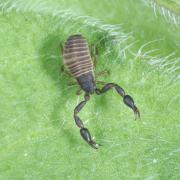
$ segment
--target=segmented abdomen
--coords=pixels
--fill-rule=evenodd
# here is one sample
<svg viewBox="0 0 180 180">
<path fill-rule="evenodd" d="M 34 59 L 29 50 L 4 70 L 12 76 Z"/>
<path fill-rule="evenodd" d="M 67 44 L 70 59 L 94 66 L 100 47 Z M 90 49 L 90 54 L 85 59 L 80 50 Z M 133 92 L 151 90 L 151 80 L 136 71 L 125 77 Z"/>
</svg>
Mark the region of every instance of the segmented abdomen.
<svg viewBox="0 0 180 180">
<path fill-rule="evenodd" d="M 63 51 L 63 56 L 65 65 L 67 66 L 71 74 L 75 77 L 79 77 L 90 72 L 93 72 L 93 65 L 89 50 L 87 42 L 85 38 L 81 35 L 73 35 L 68 38 L 65 44 Z"/>
</svg>

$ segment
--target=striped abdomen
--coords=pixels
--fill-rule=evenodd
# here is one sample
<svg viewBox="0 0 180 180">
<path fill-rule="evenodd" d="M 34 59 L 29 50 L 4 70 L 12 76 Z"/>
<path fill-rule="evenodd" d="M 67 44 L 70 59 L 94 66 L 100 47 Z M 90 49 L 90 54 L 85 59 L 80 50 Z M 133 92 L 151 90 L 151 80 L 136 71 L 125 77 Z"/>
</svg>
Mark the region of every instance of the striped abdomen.
<svg viewBox="0 0 180 180">
<path fill-rule="evenodd" d="M 72 75 L 76 78 L 89 73 L 93 73 L 93 65 L 89 50 L 88 45 L 86 40 L 83 36 L 79 35 L 73 35 L 68 38 L 65 44 L 63 51 L 64 62 L 67 67 Z"/>
</svg>

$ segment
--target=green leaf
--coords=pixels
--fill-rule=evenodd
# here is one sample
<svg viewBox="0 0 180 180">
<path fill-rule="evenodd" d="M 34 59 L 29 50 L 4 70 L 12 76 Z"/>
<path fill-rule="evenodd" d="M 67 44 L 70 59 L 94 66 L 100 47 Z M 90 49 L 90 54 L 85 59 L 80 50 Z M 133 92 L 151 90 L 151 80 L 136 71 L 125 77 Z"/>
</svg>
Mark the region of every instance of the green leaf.
<svg viewBox="0 0 180 180">
<path fill-rule="evenodd" d="M 179 24 L 169 23 L 160 13 L 155 16 L 153 9 L 143 1 L 124 0 L 118 1 L 109 1 L 103 0 L 97 1 L 69 0 L 65 1 L 59 0 L 32 0 L 28 1 L 20 0 L 1 0 L 0 5 L 0 111 L 0 179 L 105 179 L 179 179 L 180 159 L 180 143 L 179 139 L 180 135 L 180 81 L 179 77 L 180 57 L 180 28 Z M 131 109 L 124 105 L 122 98 L 113 90 L 101 96 L 92 95 L 90 100 L 79 115 L 97 142 L 103 145 L 98 150 L 94 150 L 82 139 L 73 119 L 73 111 L 76 105 L 83 99 L 83 95 L 76 97 L 76 92 L 79 87 L 75 85 L 67 86 L 74 79 L 62 73 L 60 69 L 63 64 L 63 60 L 60 48 L 68 37 L 76 33 L 81 33 L 86 37 L 90 46 L 95 45 L 99 51 L 96 73 L 107 69 L 111 75 L 98 77 L 98 81 L 113 82 L 119 84 L 126 92 L 132 96 L 141 113 L 141 119 L 134 122 L 134 115 Z"/>
</svg>

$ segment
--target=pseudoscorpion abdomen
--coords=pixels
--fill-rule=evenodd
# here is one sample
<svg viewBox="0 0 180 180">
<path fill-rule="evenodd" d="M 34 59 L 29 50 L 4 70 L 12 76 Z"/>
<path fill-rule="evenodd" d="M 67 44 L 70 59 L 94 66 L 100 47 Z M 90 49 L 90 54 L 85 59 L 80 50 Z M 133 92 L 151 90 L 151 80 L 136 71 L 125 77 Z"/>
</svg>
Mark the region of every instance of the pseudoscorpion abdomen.
<svg viewBox="0 0 180 180">
<path fill-rule="evenodd" d="M 93 65 L 92 60 L 90 54 L 89 48 L 86 39 L 81 35 L 73 35 L 69 37 L 66 42 L 63 51 L 63 56 L 64 62 L 67 67 L 72 75 L 76 78 L 88 73 L 93 72 Z"/>
</svg>

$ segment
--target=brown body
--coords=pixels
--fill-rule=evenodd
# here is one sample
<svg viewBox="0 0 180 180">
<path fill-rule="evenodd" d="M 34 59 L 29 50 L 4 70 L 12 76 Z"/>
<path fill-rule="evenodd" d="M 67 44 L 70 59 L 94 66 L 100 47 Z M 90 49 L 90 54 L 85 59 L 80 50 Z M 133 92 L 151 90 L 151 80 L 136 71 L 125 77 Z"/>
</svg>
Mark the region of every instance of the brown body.
<svg viewBox="0 0 180 180">
<path fill-rule="evenodd" d="M 77 80 L 79 84 L 84 91 L 88 93 L 93 93 L 95 88 L 94 78 L 93 63 L 90 54 L 90 52 L 87 41 L 86 40 L 82 35 L 73 35 L 69 37 L 66 42 L 63 50 L 63 54 L 64 62 L 67 67 L 69 71 Z"/>
<path fill-rule="evenodd" d="M 71 35 L 67 40 L 64 47 L 63 52 L 64 62 L 65 64 L 68 68 L 71 74 L 75 77 L 79 77 L 90 72 L 92 73 L 93 71 L 93 64 L 91 58 L 89 48 L 86 39 L 81 35 Z"/>
</svg>

